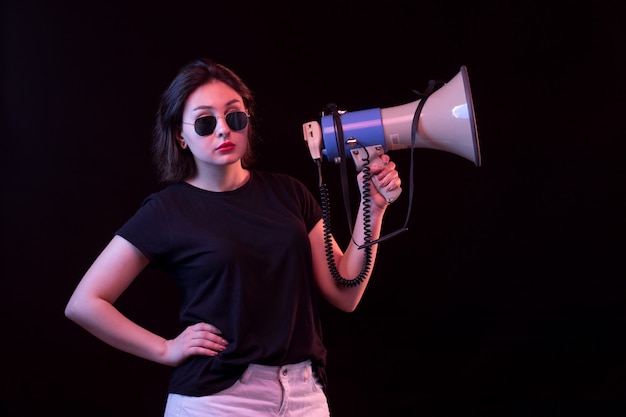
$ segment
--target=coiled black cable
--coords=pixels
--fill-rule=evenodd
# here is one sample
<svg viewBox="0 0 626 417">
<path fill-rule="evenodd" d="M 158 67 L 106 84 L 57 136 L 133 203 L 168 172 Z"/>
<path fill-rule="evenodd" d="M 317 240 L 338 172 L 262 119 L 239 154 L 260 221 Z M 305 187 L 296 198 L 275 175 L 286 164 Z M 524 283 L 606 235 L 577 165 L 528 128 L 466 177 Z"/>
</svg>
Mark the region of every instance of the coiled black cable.
<svg viewBox="0 0 626 417">
<path fill-rule="evenodd" d="M 342 277 L 336 266 L 334 258 L 331 231 L 331 214 L 329 193 L 326 184 L 320 182 L 319 186 L 322 206 L 325 249 L 328 265 L 332 276 L 338 284 L 347 287 L 354 287 L 360 285 L 364 280 L 371 268 L 372 258 L 372 250 L 370 245 L 361 248 L 364 250 L 364 260 L 361 271 L 358 276 L 352 279 L 347 279 Z M 371 175 L 368 161 L 363 168 L 363 208 L 364 236 L 365 244 L 371 240 L 371 217 L 370 210 L 371 206 L 370 191 L 370 183 Z"/>
</svg>

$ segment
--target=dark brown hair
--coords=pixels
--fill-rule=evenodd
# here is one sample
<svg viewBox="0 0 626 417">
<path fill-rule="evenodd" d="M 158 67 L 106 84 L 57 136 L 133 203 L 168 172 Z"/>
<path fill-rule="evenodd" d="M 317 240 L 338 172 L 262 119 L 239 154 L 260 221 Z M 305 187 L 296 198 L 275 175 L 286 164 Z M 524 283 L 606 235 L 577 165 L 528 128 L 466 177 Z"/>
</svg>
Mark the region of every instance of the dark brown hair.
<svg viewBox="0 0 626 417">
<path fill-rule="evenodd" d="M 197 169 L 191 152 L 178 146 L 176 139 L 181 129 L 183 111 L 187 98 L 199 87 L 211 81 L 216 80 L 223 82 L 232 88 L 242 97 L 243 103 L 249 115 L 248 139 L 248 147 L 242 159 L 243 167 L 250 167 L 254 162 L 254 149 L 256 138 L 254 126 L 254 98 L 251 91 L 241 78 L 228 68 L 207 58 L 203 58 L 192 61 L 181 68 L 174 79 L 162 94 L 156 117 L 153 137 L 152 150 L 153 162 L 155 163 L 159 180 L 165 183 L 174 183 L 194 175 Z"/>
</svg>

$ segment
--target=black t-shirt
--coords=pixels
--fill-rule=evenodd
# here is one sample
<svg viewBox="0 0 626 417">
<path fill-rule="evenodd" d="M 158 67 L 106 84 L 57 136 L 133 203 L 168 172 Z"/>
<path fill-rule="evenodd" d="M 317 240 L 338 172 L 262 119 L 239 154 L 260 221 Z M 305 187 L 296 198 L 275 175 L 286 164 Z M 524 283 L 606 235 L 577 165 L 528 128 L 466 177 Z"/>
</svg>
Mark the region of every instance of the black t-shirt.
<svg viewBox="0 0 626 417">
<path fill-rule="evenodd" d="M 326 351 L 322 341 L 318 294 L 313 277 L 311 251 L 308 234 L 322 216 L 321 207 L 307 188 L 291 176 L 252 170 L 250 180 L 237 190 L 226 192 L 209 192 L 183 182 L 170 185 L 146 198 L 137 212 L 116 232 L 135 246 L 155 265 L 167 271 L 181 293 L 180 320 L 184 327 L 200 322 L 214 324 L 229 343 L 227 349 L 214 357 L 198 356 L 190 358 L 172 371 L 169 392 L 194 396 L 209 395 L 231 386 L 250 363 L 278 366 L 310 359 L 324 385 L 326 381 L 325 373 Z"/>
</svg>

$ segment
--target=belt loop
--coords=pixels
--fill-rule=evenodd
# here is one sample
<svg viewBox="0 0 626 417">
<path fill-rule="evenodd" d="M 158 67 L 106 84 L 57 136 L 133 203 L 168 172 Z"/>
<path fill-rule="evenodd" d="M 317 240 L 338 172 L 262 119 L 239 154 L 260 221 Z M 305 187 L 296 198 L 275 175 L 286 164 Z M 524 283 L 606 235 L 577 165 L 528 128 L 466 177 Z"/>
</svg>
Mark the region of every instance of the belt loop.
<svg viewBox="0 0 626 417">
<path fill-rule="evenodd" d="M 251 366 L 253 365 L 248 365 L 247 369 L 245 370 L 240 379 L 241 383 L 246 384 L 250 378 L 252 373 Z"/>
</svg>

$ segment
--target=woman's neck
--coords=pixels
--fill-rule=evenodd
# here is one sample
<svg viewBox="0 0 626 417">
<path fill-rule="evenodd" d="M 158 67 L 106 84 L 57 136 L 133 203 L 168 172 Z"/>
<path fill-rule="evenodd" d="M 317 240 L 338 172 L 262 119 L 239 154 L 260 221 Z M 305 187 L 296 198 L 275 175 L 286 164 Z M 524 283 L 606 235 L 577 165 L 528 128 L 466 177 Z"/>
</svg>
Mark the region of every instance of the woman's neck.
<svg viewBox="0 0 626 417">
<path fill-rule="evenodd" d="M 245 169 L 239 164 L 231 164 L 233 165 L 205 167 L 202 168 L 198 167 L 198 173 L 185 181 L 194 186 L 208 191 L 217 192 L 233 191 L 244 185 L 248 180 L 250 176 L 249 170 Z"/>
</svg>

